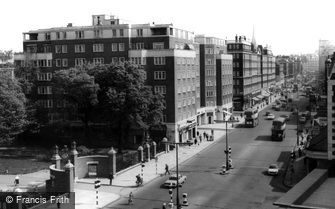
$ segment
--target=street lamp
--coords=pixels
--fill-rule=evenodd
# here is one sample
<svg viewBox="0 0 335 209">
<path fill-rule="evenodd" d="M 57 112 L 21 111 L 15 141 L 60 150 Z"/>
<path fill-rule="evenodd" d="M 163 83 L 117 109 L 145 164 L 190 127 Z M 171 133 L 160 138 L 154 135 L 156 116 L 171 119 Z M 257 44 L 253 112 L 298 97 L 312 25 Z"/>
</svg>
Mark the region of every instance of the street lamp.
<svg viewBox="0 0 335 209">
<path fill-rule="evenodd" d="M 224 122 L 226 125 L 226 148 L 225 152 L 226 156 L 226 170 L 228 171 L 230 169 L 229 164 L 229 153 L 228 148 L 229 150 L 228 141 L 228 123 L 230 122 L 234 123 L 232 122 L 239 122 L 236 120 L 237 121 L 233 120 L 217 120 L 214 122 Z"/>
<path fill-rule="evenodd" d="M 176 201 L 177 209 L 181 208 L 180 202 L 179 199 L 179 176 L 178 159 L 178 149 L 179 145 L 189 145 L 192 143 L 190 142 L 169 142 L 167 138 L 165 136 L 162 141 L 163 143 L 168 144 L 174 144 L 176 149 L 176 172 L 177 178 L 176 191 L 177 189 L 176 196 Z M 180 136 L 179 133 L 177 134 Z M 178 131 L 179 132 L 179 128 Z"/>
</svg>

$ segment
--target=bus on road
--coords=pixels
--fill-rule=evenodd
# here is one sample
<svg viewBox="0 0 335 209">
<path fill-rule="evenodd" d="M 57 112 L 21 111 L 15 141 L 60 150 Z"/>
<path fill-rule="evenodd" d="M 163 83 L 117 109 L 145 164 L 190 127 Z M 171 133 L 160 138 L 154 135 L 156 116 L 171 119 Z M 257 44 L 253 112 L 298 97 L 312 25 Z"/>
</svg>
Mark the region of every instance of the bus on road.
<svg viewBox="0 0 335 209">
<path fill-rule="evenodd" d="M 278 141 L 282 141 L 285 137 L 286 121 L 286 119 L 282 117 L 281 117 L 274 119 L 271 131 L 271 138 L 274 140 Z"/>
<path fill-rule="evenodd" d="M 245 127 L 256 127 L 259 123 L 258 113 L 258 109 L 254 108 L 250 108 L 246 110 L 244 114 L 245 114 Z"/>
</svg>

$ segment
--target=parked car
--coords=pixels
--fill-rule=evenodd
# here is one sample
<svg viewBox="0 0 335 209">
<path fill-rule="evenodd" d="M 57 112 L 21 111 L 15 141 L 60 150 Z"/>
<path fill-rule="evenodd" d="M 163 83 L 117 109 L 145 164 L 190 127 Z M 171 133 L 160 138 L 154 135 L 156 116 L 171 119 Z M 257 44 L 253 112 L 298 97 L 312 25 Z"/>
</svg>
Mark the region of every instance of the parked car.
<svg viewBox="0 0 335 209">
<path fill-rule="evenodd" d="M 267 171 L 268 175 L 278 175 L 279 171 L 279 168 L 277 164 L 273 164 L 269 165 L 269 166 Z"/>
<path fill-rule="evenodd" d="M 281 107 L 280 105 L 276 105 L 274 109 L 274 110 L 279 111 L 280 111 Z"/>
<path fill-rule="evenodd" d="M 271 120 L 275 119 L 275 115 L 271 113 L 267 115 L 266 118 L 266 119 Z"/>
<path fill-rule="evenodd" d="M 282 117 L 286 119 L 286 121 L 289 121 L 290 119 L 290 115 L 282 115 L 279 117 Z"/>
<path fill-rule="evenodd" d="M 270 111 L 266 111 L 265 116 L 267 116 L 272 113 Z"/>
<path fill-rule="evenodd" d="M 165 181 L 164 186 L 169 188 L 176 187 L 177 185 L 177 176 L 178 175 L 175 174 L 171 175 L 167 181 Z M 183 186 L 181 185 L 186 182 L 186 178 L 188 178 L 184 175 L 179 174 L 179 178 L 178 180 L 179 186 Z"/>
</svg>

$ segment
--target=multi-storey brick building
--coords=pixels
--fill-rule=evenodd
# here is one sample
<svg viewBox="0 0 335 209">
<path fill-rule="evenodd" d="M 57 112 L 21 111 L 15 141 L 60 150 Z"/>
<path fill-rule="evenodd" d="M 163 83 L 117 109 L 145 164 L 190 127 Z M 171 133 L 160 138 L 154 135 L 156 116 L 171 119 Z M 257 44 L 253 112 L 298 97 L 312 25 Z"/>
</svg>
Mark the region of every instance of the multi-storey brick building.
<svg viewBox="0 0 335 209">
<path fill-rule="evenodd" d="M 200 60 L 199 65 L 200 63 L 200 109 L 198 109 L 198 124 L 212 124 L 216 119 L 221 120 L 232 112 L 232 56 L 226 54 L 226 47 L 225 40 L 213 37 L 207 37 L 203 35 L 198 35 L 194 38 L 199 44 Z"/>
<path fill-rule="evenodd" d="M 129 60 L 144 67 L 147 73 L 147 84 L 153 86 L 153 90 L 164 95 L 166 107 L 164 111 L 164 121 L 168 128 L 168 136 L 171 141 L 183 141 L 196 136 L 196 117 L 197 109 L 200 105 L 199 62 L 197 46 L 194 40 L 194 33 L 176 28 L 171 24 L 143 24 L 131 25 L 123 22 L 113 16 L 109 17 L 102 15 L 92 15 L 92 26 L 74 26 L 70 24 L 66 27 L 35 30 L 24 33 L 23 49 L 25 53 L 15 55 L 16 63 L 24 66 L 29 60 L 33 65 L 42 69 L 38 78 L 41 82 L 38 91 L 41 102 L 49 112 L 51 122 L 57 113 L 57 108 L 62 106 L 62 101 L 55 101 L 52 94 L 50 83 L 53 71 L 82 65 L 86 63 L 98 64 L 123 62 Z"/>
<path fill-rule="evenodd" d="M 228 53 L 233 54 L 233 85 L 233 98 L 234 110 L 241 111 L 252 106 L 265 102 L 270 102 L 271 98 L 268 89 L 275 85 L 275 58 L 272 54 L 271 50 L 267 47 L 263 47 L 249 40 L 244 36 L 235 36 L 235 40 L 228 41 L 227 45 Z"/>
</svg>

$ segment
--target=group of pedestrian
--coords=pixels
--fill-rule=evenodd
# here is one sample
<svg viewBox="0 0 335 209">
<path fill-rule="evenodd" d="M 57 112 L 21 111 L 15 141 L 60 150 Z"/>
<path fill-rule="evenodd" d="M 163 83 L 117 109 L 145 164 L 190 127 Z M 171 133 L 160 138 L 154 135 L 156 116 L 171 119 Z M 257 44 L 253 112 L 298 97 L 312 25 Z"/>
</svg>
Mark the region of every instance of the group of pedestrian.
<svg viewBox="0 0 335 209">
<path fill-rule="evenodd" d="M 206 139 L 206 141 L 209 141 L 209 136 L 210 138 L 209 133 L 208 135 L 205 131 L 203 134 L 204 139 Z"/>
</svg>

